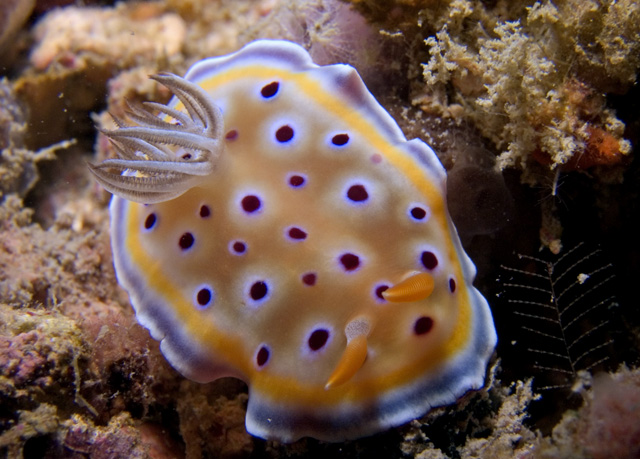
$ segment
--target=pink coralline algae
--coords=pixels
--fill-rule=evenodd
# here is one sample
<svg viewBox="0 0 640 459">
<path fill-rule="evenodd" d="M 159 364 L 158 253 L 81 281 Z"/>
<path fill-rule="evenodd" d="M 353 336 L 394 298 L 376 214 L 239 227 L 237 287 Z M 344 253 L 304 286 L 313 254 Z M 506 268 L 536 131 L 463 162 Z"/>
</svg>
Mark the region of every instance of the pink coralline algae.
<svg viewBox="0 0 640 459">
<path fill-rule="evenodd" d="M 38 372 L 42 370 L 47 361 L 47 357 L 38 351 L 46 349 L 35 350 L 38 345 L 38 335 L 36 331 L 32 331 L 27 333 L 23 333 L 13 338 L 9 338 L 5 336 L 0 336 L 0 375 L 7 377 L 12 377 L 15 383 L 19 385 L 35 378 Z"/>
<path fill-rule="evenodd" d="M 640 373 L 624 369 L 613 375 L 605 375 L 595 378 L 593 386 L 593 400 L 586 407 L 586 416 L 588 424 L 583 436 L 588 444 L 586 448 L 591 457 L 595 459 L 620 458 L 640 458 Z"/>
</svg>

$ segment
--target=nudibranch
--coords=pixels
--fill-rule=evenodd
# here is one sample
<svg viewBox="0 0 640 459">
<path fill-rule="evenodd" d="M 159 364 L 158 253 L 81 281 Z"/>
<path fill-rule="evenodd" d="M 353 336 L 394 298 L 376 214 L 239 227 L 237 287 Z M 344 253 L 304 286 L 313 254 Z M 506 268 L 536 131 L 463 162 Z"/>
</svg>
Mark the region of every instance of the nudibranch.
<svg viewBox="0 0 640 459">
<path fill-rule="evenodd" d="M 259 40 L 230 55 L 200 60 L 182 78 L 168 73 L 152 77 L 172 91 L 175 97 L 168 105 L 153 103 L 131 108 L 132 125 L 116 119 L 119 129 L 104 132 L 121 156 L 90 167 L 99 182 L 114 195 L 110 205 L 112 250 L 119 283 L 128 291 L 139 322 L 150 330 L 169 362 L 186 377 L 203 383 L 227 376 L 242 378 L 250 387 L 245 427 L 252 435 L 289 442 L 305 436 L 334 442 L 369 435 L 419 417 L 433 407 L 449 404 L 468 391 L 482 387 L 487 365 L 497 340 L 488 302 L 472 285 L 476 268 L 464 251 L 446 207 L 446 172 L 430 147 L 420 140 L 407 141 L 397 124 L 368 91 L 355 69 L 348 65 L 317 66 L 302 47 L 286 41 Z"/>
</svg>

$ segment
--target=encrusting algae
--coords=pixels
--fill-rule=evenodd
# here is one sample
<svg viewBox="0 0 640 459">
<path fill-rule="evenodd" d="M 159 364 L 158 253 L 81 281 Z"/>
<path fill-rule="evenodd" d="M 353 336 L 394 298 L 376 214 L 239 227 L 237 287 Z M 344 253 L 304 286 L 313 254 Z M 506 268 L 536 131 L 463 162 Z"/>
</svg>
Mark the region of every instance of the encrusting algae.
<svg viewBox="0 0 640 459">
<path fill-rule="evenodd" d="M 638 412 L 628 409 L 638 396 L 638 370 L 631 367 L 638 358 L 635 282 L 640 274 L 637 162 L 632 154 L 640 127 L 636 82 L 640 60 L 640 5 L 630 0 L 602 3 L 591 0 L 490 2 L 466 0 L 249 1 L 167 0 L 118 3 L 114 8 L 73 6 L 47 12 L 40 1 L 37 12 L 5 46 L 0 58 L 5 77 L 0 88 L 0 193 L 0 455 L 11 457 L 283 457 L 385 455 L 389 457 L 608 457 L 602 445 L 616 445 L 617 457 L 638 457 Z M 449 172 L 448 204 L 466 249 L 479 269 L 476 284 L 491 304 L 500 343 L 489 373 L 489 386 L 404 426 L 348 443 L 328 444 L 306 438 L 289 445 L 254 438 L 245 431 L 246 387 L 232 379 L 204 385 L 184 379 L 167 364 L 155 341 L 137 323 L 126 293 L 118 286 L 112 266 L 105 192 L 92 182 L 85 164 L 115 157 L 113 146 L 94 128 L 115 129 L 108 111 L 123 119 L 127 101 L 168 101 L 171 93 L 147 77 L 163 71 L 182 75 L 196 60 L 235 52 L 248 42 L 262 37 L 297 41 L 324 63 L 348 62 L 356 67 L 378 100 L 393 115 L 408 138 L 420 137 L 432 146 Z M 618 297 L 624 322 L 615 339 L 632 344 L 612 357 L 611 376 L 585 373 L 567 397 L 574 402 L 543 408 L 549 393 L 534 394 L 530 373 L 517 366 L 520 335 L 496 297 L 499 264 L 509 265 L 513 252 L 536 255 L 542 242 L 559 252 L 584 239 L 596 240 L 611 257 L 619 279 Z M 49 154 L 51 144 L 74 139 L 76 144 Z M 17 12 L 9 20 L 22 23 Z"/>
<path fill-rule="evenodd" d="M 482 134 L 503 151 L 498 157 L 497 167 L 501 168 L 517 166 L 525 170 L 534 162 L 565 170 L 587 169 L 599 165 L 609 166 L 623 164 L 632 147 L 624 137 L 624 125 L 606 105 L 602 91 L 624 91 L 633 84 L 638 67 L 640 6 L 632 1 L 615 2 L 604 11 L 594 2 L 564 2 L 560 8 L 549 2 L 537 2 L 527 8 L 524 17 L 496 23 L 473 7 L 472 1 L 455 1 L 450 4 L 448 18 L 433 37 L 426 38 L 430 56 L 423 69 L 427 87 L 421 103 L 442 111 L 452 104 L 460 104 Z M 620 28 L 625 32 L 621 36 L 611 37 L 612 27 Z M 464 24 L 475 23 L 472 29 L 459 33 Z M 455 90 L 452 98 L 445 93 L 451 86 Z M 529 175 L 528 182 L 535 179 Z"/>
</svg>

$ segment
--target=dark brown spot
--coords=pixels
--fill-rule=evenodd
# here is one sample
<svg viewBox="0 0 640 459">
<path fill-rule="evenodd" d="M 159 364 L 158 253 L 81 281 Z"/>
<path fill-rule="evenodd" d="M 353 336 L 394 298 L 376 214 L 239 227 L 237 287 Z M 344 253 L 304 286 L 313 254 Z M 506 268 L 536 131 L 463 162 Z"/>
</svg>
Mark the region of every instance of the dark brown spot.
<svg viewBox="0 0 640 459">
<path fill-rule="evenodd" d="M 259 350 L 256 357 L 256 361 L 257 365 L 261 367 L 265 365 L 269 359 L 270 355 L 270 353 L 267 347 L 263 346 L 259 349 Z"/>
<path fill-rule="evenodd" d="M 340 146 L 342 146 L 346 144 L 349 140 L 349 135 L 345 133 L 341 133 L 343 134 L 338 134 L 333 136 L 331 141 L 333 145 Z"/>
<path fill-rule="evenodd" d="M 361 202 L 367 200 L 369 196 L 367 191 L 363 185 L 353 185 L 348 189 L 347 193 L 347 197 L 352 201 L 357 202 Z"/>
<path fill-rule="evenodd" d="M 417 335 L 422 335 L 428 333 L 432 329 L 433 325 L 433 319 L 429 317 L 423 316 L 416 320 L 414 327 L 414 333 Z"/>
<path fill-rule="evenodd" d="M 287 125 L 284 125 L 277 129 L 275 136 L 277 141 L 283 143 L 290 141 L 293 137 L 294 136 L 294 132 L 292 128 Z"/>
<path fill-rule="evenodd" d="M 340 256 L 340 262 L 343 266 L 346 271 L 352 271 L 358 268 L 360 264 L 360 260 L 358 256 L 351 253 L 347 253 Z"/>
<path fill-rule="evenodd" d="M 302 240 L 306 239 L 307 235 L 307 233 L 301 229 L 296 227 L 291 227 L 293 228 L 290 228 L 288 233 L 290 238 L 291 238 L 295 240 Z"/>
<path fill-rule="evenodd" d="M 181 156 L 181 158 L 184 160 L 188 160 L 192 158 L 192 155 L 190 153 L 186 153 Z"/>
<path fill-rule="evenodd" d="M 250 295 L 253 300 L 257 301 L 262 299 L 266 296 L 268 292 L 268 288 L 267 284 L 263 281 L 258 281 L 253 284 L 250 289 Z"/>
<path fill-rule="evenodd" d="M 451 293 L 454 293 L 456 289 L 456 284 L 455 279 L 451 278 L 449 280 L 449 288 Z"/>
<path fill-rule="evenodd" d="M 211 215 L 211 211 L 208 205 L 202 205 L 199 213 L 201 218 L 207 218 Z"/>
<path fill-rule="evenodd" d="M 381 286 L 377 286 L 375 290 L 375 293 L 378 298 L 382 300 L 385 300 L 383 293 L 384 291 L 388 290 L 389 286 L 385 285 L 379 285 Z"/>
<path fill-rule="evenodd" d="M 240 241 L 237 241 L 233 243 L 232 247 L 234 252 L 238 254 L 241 254 L 245 252 L 246 250 L 246 245 L 244 242 Z"/>
<path fill-rule="evenodd" d="M 212 298 L 212 293 L 210 289 L 206 288 L 201 288 L 198 292 L 196 296 L 197 301 L 200 306 L 204 306 L 208 305 Z"/>
<path fill-rule="evenodd" d="M 235 140 L 238 136 L 238 131 L 234 129 L 230 130 L 225 134 L 225 139 L 230 141 Z"/>
<path fill-rule="evenodd" d="M 294 175 L 289 178 L 289 184 L 293 187 L 298 187 L 302 186 L 305 182 L 305 178 L 299 175 Z"/>
<path fill-rule="evenodd" d="M 317 275 L 314 273 L 307 273 L 302 276 L 302 281 L 305 285 L 310 286 L 316 285 L 315 284 L 317 280 Z"/>
<path fill-rule="evenodd" d="M 421 255 L 421 261 L 424 267 L 429 270 L 432 270 L 436 268 L 438 264 L 438 260 L 436 256 L 433 252 L 428 251 L 424 251 Z"/>
<path fill-rule="evenodd" d="M 425 218 L 426 216 L 426 210 L 420 207 L 413 207 L 410 211 L 411 216 L 417 220 L 421 220 Z"/>
<path fill-rule="evenodd" d="M 329 336 L 328 330 L 322 329 L 318 329 L 313 331 L 308 340 L 308 346 L 312 351 L 316 351 L 320 349 L 327 343 Z"/>
<path fill-rule="evenodd" d="M 279 82 L 275 81 L 264 86 L 261 90 L 261 95 L 265 98 L 270 98 L 274 96 L 278 92 L 279 88 Z"/>
<path fill-rule="evenodd" d="M 184 250 L 188 249 L 193 246 L 193 245 L 195 241 L 194 237 L 191 233 L 187 232 L 180 237 L 179 241 L 179 245 L 182 250 Z"/>
<path fill-rule="evenodd" d="M 150 229 L 154 226 L 157 220 L 156 215 L 155 213 L 150 213 L 145 220 L 144 225 L 145 229 L 149 230 Z"/>
<path fill-rule="evenodd" d="M 242 199 L 241 204 L 244 211 L 248 213 L 252 213 L 256 211 L 260 208 L 261 204 L 260 200 L 257 196 L 253 195 L 247 195 Z"/>
</svg>

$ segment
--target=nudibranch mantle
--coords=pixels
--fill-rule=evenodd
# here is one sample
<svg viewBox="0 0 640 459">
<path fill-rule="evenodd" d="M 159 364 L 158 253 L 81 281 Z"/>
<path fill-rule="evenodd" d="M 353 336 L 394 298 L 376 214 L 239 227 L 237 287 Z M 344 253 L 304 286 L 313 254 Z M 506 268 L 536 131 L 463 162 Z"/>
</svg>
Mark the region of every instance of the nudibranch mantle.
<svg viewBox="0 0 640 459">
<path fill-rule="evenodd" d="M 417 418 L 436 406 L 451 404 L 467 391 L 482 387 L 487 364 L 497 340 L 488 302 L 472 285 L 476 268 L 463 250 L 445 204 L 445 171 L 432 150 L 420 140 L 407 141 L 397 124 L 368 91 L 354 68 L 347 65 L 316 66 L 302 47 L 286 41 L 259 40 L 228 56 L 209 58 L 196 63 L 183 78 L 168 74 L 154 77 L 176 94 L 170 105 L 148 104 L 160 116 L 132 107 L 133 127 L 118 120 L 118 130 L 105 131 L 122 157 L 90 166 L 97 178 L 114 195 L 110 207 L 114 260 L 119 282 L 128 292 L 140 323 L 151 331 L 169 362 L 186 377 L 205 383 L 227 375 L 244 379 L 250 388 L 245 427 L 252 435 L 291 442 L 305 435 L 332 442 L 369 435 Z"/>
</svg>

